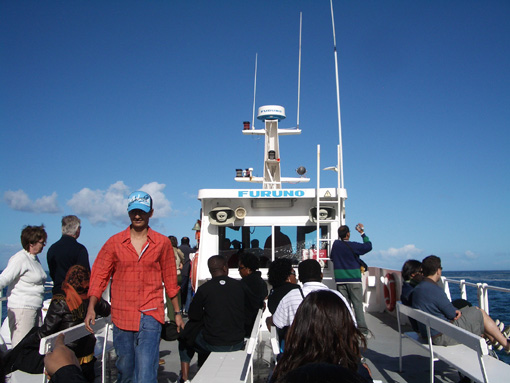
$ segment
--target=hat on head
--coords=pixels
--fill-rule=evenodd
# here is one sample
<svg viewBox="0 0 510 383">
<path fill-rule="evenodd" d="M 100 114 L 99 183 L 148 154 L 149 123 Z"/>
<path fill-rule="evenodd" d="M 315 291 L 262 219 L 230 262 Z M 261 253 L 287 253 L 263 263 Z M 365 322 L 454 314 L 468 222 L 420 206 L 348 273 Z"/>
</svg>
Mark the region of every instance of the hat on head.
<svg viewBox="0 0 510 383">
<path fill-rule="evenodd" d="M 129 195 L 128 200 L 128 209 L 127 207 L 128 212 L 135 209 L 140 209 L 147 213 L 151 212 L 152 206 L 152 200 L 151 196 L 147 193 L 142 191 L 135 191 Z"/>
</svg>

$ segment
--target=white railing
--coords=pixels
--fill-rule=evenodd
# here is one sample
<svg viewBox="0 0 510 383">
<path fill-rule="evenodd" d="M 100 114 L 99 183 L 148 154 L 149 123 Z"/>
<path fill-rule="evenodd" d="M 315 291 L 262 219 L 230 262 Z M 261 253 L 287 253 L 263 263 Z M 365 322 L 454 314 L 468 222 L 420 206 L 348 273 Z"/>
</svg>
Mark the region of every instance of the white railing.
<svg viewBox="0 0 510 383">
<path fill-rule="evenodd" d="M 3 302 L 6 301 L 7 301 L 7 297 L 4 297 L 3 294 L 3 289 L 0 289 L 0 321 L 3 317 Z M 45 289 L 44 294 L 50 293 L 53 287 L 53 282 L 51 281 L 44 283 L 44 287 Z M 1 327 L 1 322 L 0 325 Z"/>
<path fill-rule="evenodd" d="M 476 283 L 466 282 L 464 279 L 460 280 L 442 277 L 443 282 L 445 291 L 449 299 L 451 300 L 451 297 L 449 284 L 455 284 L 459 285 L 460 294 L 462 299 L 467 299 L 467 291 L 466 287 L 473 287 L 477 289 L 478 305 L 489 315 L 489 299 L 488 294 L 489 290 L 497 291 L 501 292 L 510 293 L 510 289 L 495 286 L 491 286 L 485 283 Z"/>
</svg>

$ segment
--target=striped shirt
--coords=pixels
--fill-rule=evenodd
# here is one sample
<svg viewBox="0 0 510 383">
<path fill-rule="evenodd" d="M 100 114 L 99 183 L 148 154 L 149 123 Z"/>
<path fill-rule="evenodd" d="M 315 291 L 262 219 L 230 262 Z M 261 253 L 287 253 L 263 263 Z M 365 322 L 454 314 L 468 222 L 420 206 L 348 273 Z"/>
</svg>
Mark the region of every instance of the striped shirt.
<svg viewBox="0 0 510 383">
<path fill-rule="evenodd" d="M 111 292 L 111 309 L 112 321 L 118 328 L 128 331 L 139 331 L 141 313 L 152 316 L 160 323 L 164 323 L 163 281 L 168 296 L 173 297 L 180 291 L 177 283 L 176 264 L 172 246 L 170 240 L 165 236 L 148 228 L 147 242 L 143 247 L 142 255 L 139 255 L 131 243 L 130 228 L 129 228 L 111 237 L 100 250 L 92 268 L 89 291 L 89 296 L 100 298 L 108 283 L 112 277 Z"/>
<path fill-rule="evenodd" d="M 281 329 L 292 324 L 296 313 L 299 306 L 303 300 L 303 297 L 299 289 L 293 289 L 286 295 L 283 298 L 280 302 L 273 316 L 273 322 L 275 326 Z M 329 290 L 339 296 L 344 302 L 349 311 L 356 326 L 358 326 L 350 305 L 343 295 L 337 291 L 330 289 L 324 284 L 320 282 L 307 282 L 303 284 L 302 291 L 303 295 L 306 297 L 310 292 L 320 290 Z"/>
</svg>

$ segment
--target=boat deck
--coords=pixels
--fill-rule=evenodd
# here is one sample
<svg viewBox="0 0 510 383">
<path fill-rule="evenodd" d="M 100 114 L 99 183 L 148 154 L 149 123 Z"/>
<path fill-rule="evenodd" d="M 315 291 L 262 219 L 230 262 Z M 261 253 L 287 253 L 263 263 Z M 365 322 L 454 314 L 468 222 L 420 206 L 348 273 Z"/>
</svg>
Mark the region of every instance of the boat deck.
<svg viewBox="0 0 510 383">
<path fill-rule="evenodd" d="M 418 383 L 428 383 L 430 379 L 429 357 L 427 352 L 407 338 L 403 340 L 403 372 L 398 372 L 399 366 L 399 336 L 396 317 L 386 313 L 365 313 L 368 326 L 374 334 L 372 338 L 368 340 L 368 348 L 364 354 L 372 373 L 373 378 L 388 383 L 396 382 L 401 383 L 407 382 Z M 437 361 L 435 364 L 435 382 L 458 382 L 460 379 L 458 372 L 442 361 Z M 408 331 L 412 331 L 410 327 Z"/>
<path fill-rule="evenodd" d="M 429 358 L 427 352 L 408 339 L 403 339 L 403 348 L 405 357 L 403 359 L 403 372 L 398 372 L 399 338 L 396 318 L 386 313 L 366 313 L 367 323 L 374 335 L 368 342 L 368 348 L 364 353 L 374 379 L 389 383 L 397 382 L 402 383 L 425 383 L 429 382 Z M 169 383 L 177 381 L 180 369 L 177 342 L 169 342 L 161 340 L 160 357 L 166 362 L 159 367 L 158 383 Z M 271 367 L 270 365 L 271 357 L 268 339 L 269 335 L 267 331 L 263 331 L 254 370 L 254 382 L 265 383 Z M 458 382 L 460 378 L 456 371 L 443 362 L 437 361 L 435 369 L 435 381 L 442 383 Z M 191 367 L 191 379 L 197 370 L 196 358 L 194 358 Z"/>
<path fill-rule="evenodd" d="M 379 380 L 386 383 L 429 383 L 429 358 L 427 352 L 408 339 L 403 339 L 403 348 L 405 357 L 403 359 L 403 372 L 398 372 L 399 340 L 396 317 L 385 313 L 366 313 L 367 323 L 374 335 L 368 342 L 368 347 L 364 354 L 373 376 L 374 380 Z M 177 341 L 166 341 L 162 340 L 160 344 L 160 358 L 165 362 L 159 366 L 158 383 L 172 383 L 178 381 L 180 369 L 180 364 Z M 272 367 L 271 362 L 271 350 L 269 344 L 269 333 L 263 328 L 261 339 L 254 364 L 254 383 L 266 383 L 268 375 Z M 458 382 L 460 378 L 456 371 L 443 362 L 437 361 L 435 368 L 435 382 L 444 383 Z M 11 378 L 11 382 L 20 382 L 24 383 L 35 382 L 42 383 L 42 376 L 25 374 L 18 372 Z M 107 376 L 107 382 L 116 382 L 116 375 L 114 359 L 108 361 Z M 197 373 L 196 356 L 190 368 L 190 379 Z M 96 367 L 100 372 L 100 364 L 96 363 Z M 95 381 L 100 383 L 100 378 Z"/>
</svg>

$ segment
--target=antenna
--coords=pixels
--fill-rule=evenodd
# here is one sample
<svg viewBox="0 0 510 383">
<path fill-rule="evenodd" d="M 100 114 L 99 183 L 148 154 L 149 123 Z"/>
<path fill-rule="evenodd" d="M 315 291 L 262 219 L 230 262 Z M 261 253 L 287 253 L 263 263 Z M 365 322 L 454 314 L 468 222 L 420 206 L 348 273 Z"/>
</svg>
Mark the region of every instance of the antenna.
<svg viewBox="0 0 510 383">
<path fill-rule="evenodd" d="M 338 63 L 336 43 L 335 26 L 334 21 L 333 4 L 332 0 L 330 0 L 333 35 L 334 45 L 335 70 L 336 80 L 337 106 L 338 123 L 339 135 L 338 158 L 338 170 L 339 184 L 342 189 L 344 187 L 343 172 L 343 166 L 342 143 L 341 115 L 340 106 L 339 79 L 338 70 Z"/>
<path fill-rule="evenodd" d="M 255 113 L 255 103 L 256 93 L 257 75 L 257 69 L 258 53 L 256 53 L 255 65 L 255 69 L 254 88 L 254 98 L 253 103 L 252 122 L 252 129 L 254 129 Z"/>
<path fill-rule="evenodd" d="M 300 85 L 301 65 L 301 50 L 302 22 L 302 12 L 300 12 L 300 21 L 299 42 L 299 54 L 298 75 L 298 92 L 297 113 L 297 129 L 299 129 L 299 122 L 300 102 Z"/>
</svg>

